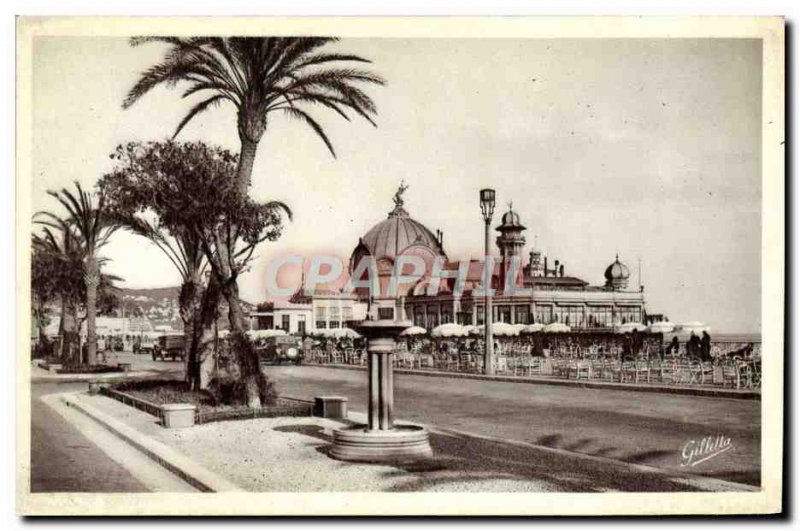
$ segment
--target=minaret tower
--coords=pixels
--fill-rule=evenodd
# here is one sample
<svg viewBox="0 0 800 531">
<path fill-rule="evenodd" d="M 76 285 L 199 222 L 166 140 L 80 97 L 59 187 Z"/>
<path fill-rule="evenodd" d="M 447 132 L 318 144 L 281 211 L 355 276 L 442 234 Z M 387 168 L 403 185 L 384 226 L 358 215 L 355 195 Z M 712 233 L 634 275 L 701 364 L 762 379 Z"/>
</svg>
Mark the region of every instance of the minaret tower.
<svg viewBox="0 0 800 531">
<path fill-rule="evenodd" d="M 522 233 L 527 228 L 520 223 L 519 215 L 513 211 L 513 204 L 509 203 L 508 210 L 502 217 L 502 224 L 495 228 L 501 234 L 497 237 L 496 241 L 502 260 L 502 274 L 501 285 L 505 287 L 505 275 L 514 257 L 521 259 L 522 250 L 526 241 Z"/>
<path fill-rule="evenodd" d="M 515 256 L 520 257 L 526 241 L 522 233 L 527 228 L 520 224 L 519 216 L 512 208 L 512 203 L 509 203 L 509 208 L 502 218 L 502 223 L 495 229 L 501 233 L 496 240 L 503 262 Z"/>
</svg>

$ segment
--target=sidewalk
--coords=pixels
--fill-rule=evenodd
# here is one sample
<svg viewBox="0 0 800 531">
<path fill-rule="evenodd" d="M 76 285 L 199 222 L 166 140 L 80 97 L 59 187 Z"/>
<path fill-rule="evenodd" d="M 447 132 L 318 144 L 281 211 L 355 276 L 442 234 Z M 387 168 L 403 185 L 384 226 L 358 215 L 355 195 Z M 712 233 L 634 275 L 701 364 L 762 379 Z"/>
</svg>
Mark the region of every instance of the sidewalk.
<svg viewBox="0 0 800 531">
<path fill-rule="evenodd" d="M 761 400 L 761 390 L 723 388 L 718 386 L 698 385 L 690 386 L 668 385 L 660 383 L 645 383 L 613 382 L 598 380 L 579 380 L 541 376 L 521 376 L 491 375 L 422 369 L 412 369 L 394 368 L 394 374 L 404 374 L 435 377 L 533 384 L 566 386 L 599 389 L 610 389 L 628 391 L 663 393 L 718 398 L 752 399 Z M 307 365 L 343 370 L 364 371 L 368 370 L 365 366 L 332 364 L 318 365 L 314 364 Z"/>
<path fill-rule="evenodd" d="M 431 461 L 401 466 L 353 464 L 334 460 L 327 455 L 332 430 L 345 423 L 319 418 L 287 418 L 244 420 L 212 423 L 181 430 L 163 429 L 154 417 L 104 396 L 81 395 L 80 400 L 156 444 L 166 446 L 211 472 L 219 475 L 248 491 L 261 492 L 363 491 L 378 492 L 468 492 L 515 492 L 714 491 L 753 490 L 748 486 L 705 478 L 677 475 L 657 469 L 514 441 L 510 441 L 431 427 L 431 442 L 435 455 Z M 357 420 L 364 415 L 356 413 L 350 418 Z"/>
<path fill-rule="evenodd" d="M 31 366 L 31 383 L 43 383 L 47 382 L 54 383 L 71 383 L 95 381 L 119 381 L 126 379 L 158 376 L 159 373 L 152 371 L 144 371 L 114 372 L 90 374 L 60 374 L 56 372 L 51 372 L 38 366 Z"/>
</svg>

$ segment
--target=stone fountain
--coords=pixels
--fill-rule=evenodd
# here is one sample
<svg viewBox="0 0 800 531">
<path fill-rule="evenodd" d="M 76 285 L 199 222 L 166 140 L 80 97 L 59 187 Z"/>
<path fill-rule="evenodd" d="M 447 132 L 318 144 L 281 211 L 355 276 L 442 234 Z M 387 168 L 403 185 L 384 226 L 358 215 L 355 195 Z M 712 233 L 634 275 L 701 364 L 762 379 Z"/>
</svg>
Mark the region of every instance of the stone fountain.
<svg viewBox="0 0 800 531">
<path fill-rule="evenodd" d="M 402 302 L 396 299 L 384 299 L 371 302 L 367 318 L 355 329 L 367 339 L 369 408 L 367 425 L 358 425 L 334 430 L 333 443 L 330 453 L 333 458 L 348 461 L 371 462 L 410 462 L 433 457 L 428 435 L 424 427 L 405 424 L 395 424 L 393 408 L 394 395 L 393 382 L 393 361 L 396 338 L 405 329 L 413 325 L 405 319 Z"/>
</svg>

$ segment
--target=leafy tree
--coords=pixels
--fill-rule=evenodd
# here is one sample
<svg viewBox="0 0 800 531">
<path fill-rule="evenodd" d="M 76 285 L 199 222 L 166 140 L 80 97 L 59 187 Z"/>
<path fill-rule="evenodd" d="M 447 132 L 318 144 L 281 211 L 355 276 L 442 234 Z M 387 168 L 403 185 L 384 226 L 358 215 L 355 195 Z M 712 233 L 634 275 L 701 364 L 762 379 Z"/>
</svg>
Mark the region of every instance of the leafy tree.
<svg viewBox="0 0 800 531">
<path fill-rule="evenodd" d="M 87 364 L 92 365 L 96 364 L 96 323 L 98 288 L 101 280 L 101 262 L 97 253 L 108 241 L 110 237 L 119 227 L 118 223 L 109 215 L 102 195 L 98 198 L 96 204 L 90 193 L 83 190 L 76 180 L 74 192 L 63 187 L 60 191 L 48 191 L 48 194 L 57 200 L 67 212 L 67 216 L 63 218 L 51 212 L 41 212 L 37 214 L 43 219 L 41 223 L 70 234 L 77 239 L 82 252 L 83 273 L 83 282 L 85 286 L 85 301 L 87 325 Z"/>
<path fill-rule="evenodd" d="M 197 115 L 226 101 L 235 108 L 241 149 L 235 176 L 240 193 L 246 193 L 251 178 L 257 147 L 267 128 L 270 119 L 277 113 L 306 124 L 322 139 L 331 154 L 335 156 L 333 145 L 322 127 L 309 111 L 313 106 L 327 109 L 350 121 L 349 110 L 375 125 L 376 108 L 372 100 L 358 85 L 383 85 L 385 80 L 369 70 L 335 65 L 371 62 L 357 55 L 320 51 L 338 39 L 325 37 L 138 37 L 131 40 L 133 46 L 152 42 L 165 43 L 168 47 L 161 61 L 144 71 L 125 99 L 123 107 L 129 107 L 158 85 L 173 87 L 181 82 L 187 85 L 183 98 L 200 93 L 205 98 L 195 104 L 179 123 L 174 136 Z"/>
<path fill-rule="evenodd" d="M 111 158 L 117 160 L 117 167 L 100 181 L 98 187 L 109 200 L 109 207 L 124 228 L 149 240 L 161 250 L 177 270 L 181 278 L 181 287 L 179 297 L 179 309 L 185 337 L 184 352 L 187 363 L 186 380 L 193 389 L 204 388 L 200 372 L 202 353 L 206 351 L 208 340 L 203 341 L 202 334 L 203 324 L 200 316 L 203 293 L 203 272 L 205 268 L 204 254 L 198 236 L 191 230 L 174 224 L 168 228 L 163 224 L 163 215 L 172 207 L 168 195 L 152 193 L 159 186 L 169 189 L 177 175 L 186 170 L 170 159 L 171 149 L 159 150 L 154 143 L 148 146 L 131 143 L 124 146 L 118 146 Z M 156 217 L 152 222 L 148 217 Z"/>
<path fill-rule="evenodd" d="M 147 211 L 157 218 L 159 226 L 175 237 L 189 239 L 198 245 L 210 267 L 213 283 L 227 303 L 229 321 L 236 345 L 247 344 L 243 326 L 243 314 L 238 294 L 237 278 L 248 267 L 257 245 L 266 240 L 276 240 L 281 233 L 283 217 L 292 215 L 287 206 L 279 202 L 256 203 L 237 191 L 234 178 L 238 157 L 223 149 L 211 147 L 199 142 L 180 143 L 169 142 L 131 143 L 118 147 L 112 157 L 118 161 L 117 167 L 103 178 L 98 186 L 115 206 L 130 215 Z M 258 357 L 253 348 L 241 348 L 236 351 L 237 362 L 248 404 L 258 406 L 268 384 L 260 369 Z"/>
</svg>

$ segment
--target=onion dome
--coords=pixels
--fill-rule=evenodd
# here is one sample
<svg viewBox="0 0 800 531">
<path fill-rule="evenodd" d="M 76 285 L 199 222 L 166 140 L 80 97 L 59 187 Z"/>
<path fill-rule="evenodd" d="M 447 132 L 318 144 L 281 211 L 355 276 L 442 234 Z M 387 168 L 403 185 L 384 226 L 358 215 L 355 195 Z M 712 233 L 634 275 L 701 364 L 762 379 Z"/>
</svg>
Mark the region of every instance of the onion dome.
<svg viewBox="0 0 800 531">
<path fill-rule="evenodd" d="M 614 262 L 607 267 L 604 274 L 606 281 L 606 287 L 609 287 L 613 289 L 626 289 L 630 275 L 628 267 L 623 263 L 619 261 L 618 255 L 617 255 Z"/>
<path fill-rule="evenodd" d="M 512 204 L 509 203 L 509 208 L 507 212 L 502 215 L 501 221 L 501 225 L 496 228 L 496 230 L 501 231 L 509 229 L 523 230 L 527 229 L 521 223 L 519 214 L 512 210 Z"/>
</svg>

